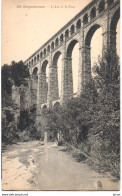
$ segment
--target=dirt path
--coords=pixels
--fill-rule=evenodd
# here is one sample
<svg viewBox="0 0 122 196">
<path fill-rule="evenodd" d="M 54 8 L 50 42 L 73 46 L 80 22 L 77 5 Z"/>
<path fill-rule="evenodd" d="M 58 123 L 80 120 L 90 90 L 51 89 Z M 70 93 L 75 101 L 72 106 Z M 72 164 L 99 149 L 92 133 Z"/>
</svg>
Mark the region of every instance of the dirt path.
<svg viewBox="0 0 122 196">
<path fill-rule="evenodd" d="M 48 143 L 47 145 L 43 145 L 42 142 L 36 141 L 32 141 L 34 142 L 29 142 L 19 143 L 15 145 L 8 146 L 2 153 L 2 189 L 5 190 L 119 190 L 119 183 L 111 181 L 112 177 L 108 174 L 104 176 L 95 172 L 85 163 L 77 162 L 73 159 L 71 155 L 64 151 L 62 147 L 57 147 L 56 143 Z"/>
</svg>

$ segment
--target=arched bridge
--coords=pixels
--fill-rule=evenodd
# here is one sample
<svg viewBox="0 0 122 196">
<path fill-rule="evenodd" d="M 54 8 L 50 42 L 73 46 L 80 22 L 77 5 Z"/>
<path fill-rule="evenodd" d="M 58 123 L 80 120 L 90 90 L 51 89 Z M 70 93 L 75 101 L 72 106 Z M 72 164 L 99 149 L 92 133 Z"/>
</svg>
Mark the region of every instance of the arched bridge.
<svg viewBox="0 0 122 196">
<path fill-rule="evenodd" d="M 29 67 L 31 75 L 31 98 L 32 103 L 36 103 L 38 108 L 48 107 L 57 103 L 61 104 L 68 98 L 74 96 L 73 93 L 72 65 L 72 52 L 74 47 L 78 42 L 79 46 L 79 56 L 78 79 L 78 90 L 75 96 L 80 95 L 83 90 L 86 83 L 90 80 L 91 76 L 91 60 L 90 49 L 91 41 L 92 37 L 97 29 L 101 27 L 102 29 L 102 42 L 103 54 L 109 46 L 115 54 L 116 50 L 116 29 L 117 23 L 120 17 L 120 0 L 94 0 L 89 4 L 79 13 L 52 37 L 42 46 L 24 62 Z M 61 94 L 59 98 L 58 88 L 57 63 L 60 56 L 62 54 L 62 61 L 61 84 Z M 46 73 L 46 67 L 49 63 L 49 73 L 48 84 L 47 86 Z"/>
</svg>

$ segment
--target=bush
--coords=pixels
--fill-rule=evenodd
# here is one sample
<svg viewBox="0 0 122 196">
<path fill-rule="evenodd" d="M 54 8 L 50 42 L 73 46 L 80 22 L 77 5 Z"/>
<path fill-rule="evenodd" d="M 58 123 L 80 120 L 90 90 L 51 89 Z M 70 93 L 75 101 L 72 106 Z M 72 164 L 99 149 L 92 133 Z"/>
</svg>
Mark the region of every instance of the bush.
<svg viewBox="0 0 122 196">
<path fill-rule="evenodd" d="M 47 124 L 44 128 L 53 135 L 57 131 L 61 131 L 65 141 L 87 154 L 91 157 L 90 162 L 91 165 L 94 165 L 94 169 L 98 169 L 100 171 L 107 171 L 111 172 L 113 176 L 117 177 L 119 180 L 119 172 L 120 148 L 120 94 L 120 67 L 118 57 L 110 55 L 112 54 L 108 51 L 103 58 L 99 59 L 98 64 L 94 67 L 95 76 L 88 85 L 87 83 L 84 91 L 80 97 L 71 99 L 59 110 L 52 109 L 52 111 L 47 110 L 43 115 L 47 117 Z M 112 163 L 113 161 L 114 158 L 114 163 Z"/>
</svg>

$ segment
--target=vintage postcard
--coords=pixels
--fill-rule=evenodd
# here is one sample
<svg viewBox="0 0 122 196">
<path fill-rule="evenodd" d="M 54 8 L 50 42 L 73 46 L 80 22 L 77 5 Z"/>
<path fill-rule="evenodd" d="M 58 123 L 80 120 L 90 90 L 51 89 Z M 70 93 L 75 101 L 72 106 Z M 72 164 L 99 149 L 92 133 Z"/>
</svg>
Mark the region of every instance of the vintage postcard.
<svg viewBox="0 0 122 196">
<path fill-rule="evenodd" d="M 41 191 L 45 190 L 62 191 L 120 191 L 120 0 L 49 0 L 2 0 L 2 30 L 2 66 L 1 70 L 2 76 L 2 156 L 2 191 Z"/>
</svg>

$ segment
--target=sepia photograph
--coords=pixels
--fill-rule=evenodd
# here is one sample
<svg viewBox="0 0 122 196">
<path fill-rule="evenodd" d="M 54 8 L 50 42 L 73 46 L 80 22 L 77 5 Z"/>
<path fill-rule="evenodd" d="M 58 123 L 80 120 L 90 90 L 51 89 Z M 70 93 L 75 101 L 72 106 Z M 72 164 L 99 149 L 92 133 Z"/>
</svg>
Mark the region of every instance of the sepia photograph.
<svg viewBox="0 0 122 196">
<path fill-rule="evenodd" d="M 27 191 L 60 191 L 117 191 L 119 196 L 120 186 L 120 0 L 30 0 L 2 0 L 1 5 L 1 98 L 1 136 L 2 140 L 1 147 L 1 187 L 2 191 Z"/>
</svg>

